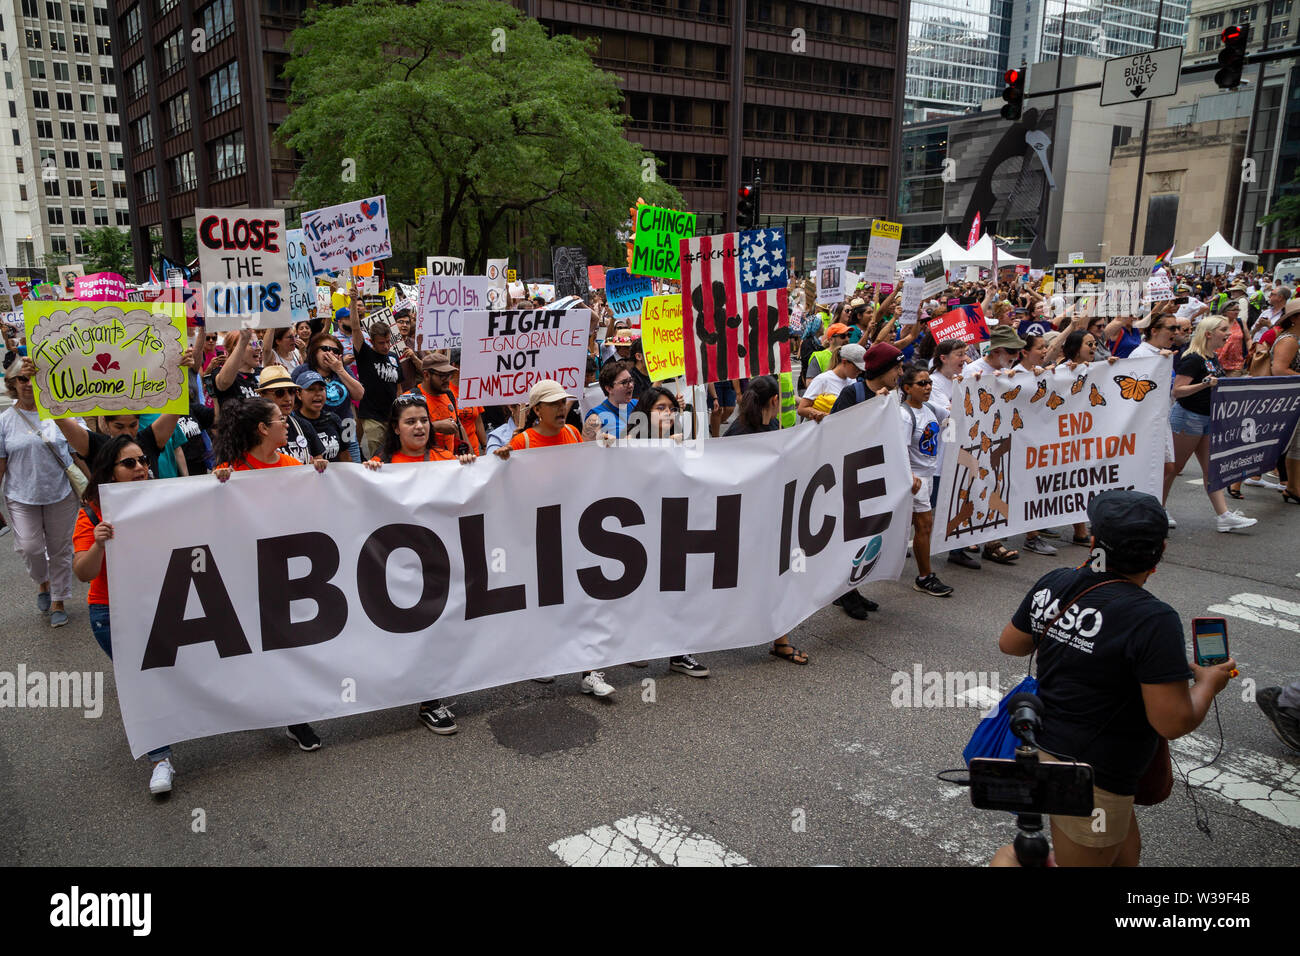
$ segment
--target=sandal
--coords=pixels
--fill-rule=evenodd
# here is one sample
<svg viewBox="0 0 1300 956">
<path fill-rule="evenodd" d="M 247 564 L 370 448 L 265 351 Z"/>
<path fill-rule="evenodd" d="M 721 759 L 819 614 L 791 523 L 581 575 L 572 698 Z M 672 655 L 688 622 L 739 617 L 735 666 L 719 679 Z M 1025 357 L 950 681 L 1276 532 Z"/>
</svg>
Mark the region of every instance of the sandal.
<svg viewBox="0 0 1300 956">
<path fill-rule="evenodd" d="M 1300 504 L 1300 497 L 1293 494 L 1286 490 L 1282 490 L 1282 495 L 1284 502 Z"/>
<path fill-rule="evenodd" d="M 1090 545 L 1091 541 L 1090 537 L 1082 537 L 1072 536 L 1071 543 L 1074 545 L 1086 547 Z"/>
<path fill-rule="evenodd" d="M 788 643 L 784 644 L 774 645 L 770 651 L 771 655 L 794 664 L 805 665 L 809 662 L 806 654 L 799 649 Z"/>
<path fill-rule="evenodd" d="M 1008 550 L 1003 544 L 998 544 L 997 547 L 992 549 L 985 547 L 983 551 L 983 557 L 994 562 L 1008 565 L 1013 563 L 1019 558 L 1019 550 Z"/>
<path fill-rule="evenodd" d="M 1230 487 L 1225 490 L 1227 495 L 1237 500 L 1244 500 L 1244 496 L 1239 489 L 1234 489 Z"/>
</svg>

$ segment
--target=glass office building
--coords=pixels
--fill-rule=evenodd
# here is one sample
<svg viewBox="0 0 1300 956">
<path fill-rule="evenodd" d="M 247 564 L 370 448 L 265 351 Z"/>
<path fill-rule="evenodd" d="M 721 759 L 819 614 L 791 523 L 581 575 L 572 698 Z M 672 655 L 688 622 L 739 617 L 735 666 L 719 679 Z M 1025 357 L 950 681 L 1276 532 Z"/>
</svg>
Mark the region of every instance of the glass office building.
<svg viewBox="0 0 1300 956">
<path fill-rule="evenodd" d="M 911 123 L 948 115 L 960 114 L 979 106 L 982 100 L 999 95 L 1008 54 L 1012 0 L 915 0 L 910 4 L 904 123 Z"/>
</svg>

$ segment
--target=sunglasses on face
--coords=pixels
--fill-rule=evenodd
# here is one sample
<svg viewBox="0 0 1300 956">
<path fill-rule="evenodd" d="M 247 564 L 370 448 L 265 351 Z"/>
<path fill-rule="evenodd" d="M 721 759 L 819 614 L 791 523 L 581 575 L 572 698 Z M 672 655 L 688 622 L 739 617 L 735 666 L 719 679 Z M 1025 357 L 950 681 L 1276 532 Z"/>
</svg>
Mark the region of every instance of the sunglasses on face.
<svg viewBox="0 0 1300 956">
<path fill-rule="evenodd" d="M 138 457 L 125 457 L 120 459 L 116 462 L 116 466 L 134 470 L 137 466 L 148 467 L 148 460 L 143 456 Z"/>
<path fill-rule="evenodd" d="M 322 351 L 329 352 L 336 355 L 342 355 L 342 349 L 331 346 L 321 346 L 317 351 Z"/>
<path fill-rule="evenodd" d="M 424 404 L 423 396 L 413 393 L 400 395 L 393 403 L 394 407 L 400 407 L 410 405 L 419 405 Z"/>
<path fill-rule="evenodd" d="M 31 380 L 29 376 L 14 376 L 12 381 L 19 384 L 29 384 Z"/>
<path fill-rule="evenodd" d="M 281 387 L 283 388 L 267 389 L 268 392 L 275 397 L 280 398 L 290 395 L 296 395 L 298 391 L 297 389 L 290 387 Z"/>
<path fill-rule="evenodd" d="M 928 388 L 933 386 L 931 380 L 925 380 L 923 381 L 917 381 L 912 383 L 912 387 L 919 387 Z"/>
</svg>

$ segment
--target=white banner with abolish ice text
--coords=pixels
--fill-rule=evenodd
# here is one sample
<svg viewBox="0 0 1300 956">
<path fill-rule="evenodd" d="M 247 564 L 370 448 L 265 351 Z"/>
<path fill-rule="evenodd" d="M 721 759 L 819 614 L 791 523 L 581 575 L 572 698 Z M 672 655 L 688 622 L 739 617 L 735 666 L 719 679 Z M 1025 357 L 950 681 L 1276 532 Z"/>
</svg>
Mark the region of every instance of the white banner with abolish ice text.
<svg viewBox="0 0 1300 956">
<path fill-rule="evenodd" d="M 1014 374 L 967 376 L 955 387 L 951 422 L 944 435 L 953 441 L 944 458 L 932 540 L 932 554 L 1022 533 L 1087 520 L 1087 503 L 1100 492 L 1123 487 L 1161 497 L 1172 359 L 1158 356 L 1044 370 L 1039 376 L 1017 366 Z"/>
<path fill-rule="evenodd" d="M 544 448 L 474 461 L 385 465 L 378 473 L 349 464 L 236 473 L 224 486 L 211 476 L 103 486 L 104 517 L 115 526 L 108 559 L 115 674 L 126 733 L 135 756 L 168 743 L 221 733 L 293 724 L 400 706 L 536 677 L 575 672 L 632 661 L 760 644 L 775 639 L 857 583 L 899 576 L 910 525 L 910 476 L 895 396 L 871 399 L 811 427 L 701 442 Z M 295 502 L 295 508 L 266 511 L 267 496 Z"/>
</svg>

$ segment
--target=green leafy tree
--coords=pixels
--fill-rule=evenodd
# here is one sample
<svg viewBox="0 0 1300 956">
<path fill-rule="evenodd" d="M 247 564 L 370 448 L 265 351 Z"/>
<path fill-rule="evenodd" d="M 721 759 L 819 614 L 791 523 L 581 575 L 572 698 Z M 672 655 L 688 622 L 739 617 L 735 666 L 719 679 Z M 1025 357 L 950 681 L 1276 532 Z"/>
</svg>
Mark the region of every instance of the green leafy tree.
<svg viewBox="0 0 1300 956">
<path fill-rule="evenodd" d="M 1280 223 L 1278 234 L 1278 241 L 1287 244 L 1300 242 L 1300 172 L 1284 189 L 1284 195 L 1272 205 L 1272 211 L 1259 219 L 1259 225 L 1268 225 L 1276 222 Z"/>
<path fill-rule="evenodd" d="M 540 24 L 497 0 L 420 0 L 414 3 L 363 0 L 341 7 L 315 6 L 290 40 L 291 57 L 283 71 L 290 84 L 290 113 L 278 134 L 305 159 L 294 192 L 308 209 L 385 193 L 395 244 L 417 253 L 464 256 L 469 271 L 482 273 L 488 257 L 558 244 L 584 246 L 590 262 L 622 262 L 626 253 L 616 234 L 638 196 L 658 205 L 684 209 L 678 190 L 660 180 L 654 155 L 624 138 L 616 77 L 593 66 L 588 45 L 570 36 L 548 37 Z"/>
<path fill-rule="evenodd" d="M 83 257 L 83 264 L 87 273 L 100 272 L 111 272 L 120 274 L 132 280 L 133 258 L 130 240 L 127 232 L 113 226 L 104 226 L 79 230 L 79 235 L 87 250 Z"/>
</svg>

